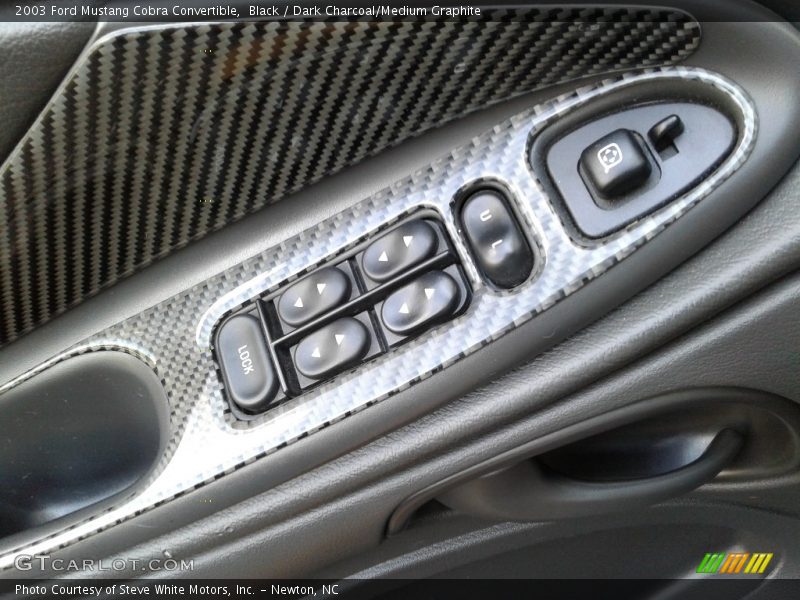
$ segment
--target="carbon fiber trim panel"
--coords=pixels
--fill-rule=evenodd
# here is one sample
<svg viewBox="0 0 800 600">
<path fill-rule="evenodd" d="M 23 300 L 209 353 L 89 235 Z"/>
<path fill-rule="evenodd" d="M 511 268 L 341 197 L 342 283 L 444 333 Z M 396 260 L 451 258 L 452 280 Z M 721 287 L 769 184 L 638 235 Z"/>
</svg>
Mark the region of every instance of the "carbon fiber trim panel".
<svg viewBox="0 0 800 600">
<path fill-rule="evenodd" d="M 8 342 L 158 258 L 308 184 L 413 135 L 481 107 L 524 92 L 588 75 L 635 67 L 674 64 L 691 54 L 699 43 L 700 27 L 691 17 L 676 11 L 596 8 L 544 9 L 488 13 L 482 21 L 298 22 L 233 23 L 123 30 L 96 42 L 0 171 L 0 346 Z"/>
<path fill-rule="evenodd" d="M 171 401 L 173 435 L 161 469 L 140 495 L 125 504 L 24 549 L 25 554 L 42 553 L 70 543 L 194 489 L 408 387 L 486 345 L 559 301 L 625 258 L 691 208 L 739 168 L 752 150 L 758 126 L 753 105 L 740 88 L 718 75 L 697 69 L 669 66 L 606 81 L 597 87 L 583 88 L 517 116 L 420 171 L 292 239 L 91 338 L 49 364 L 70 355 L 100 348 L 125 349 L 150 363 L 160 375 Z M 251 422 L 234 421 L 228 410 L 210 346 L 212 329 L 219 319 L 262 293 L 273 290 L 347 250 L 408 213 L 423 207 L 437 211 L 448 230 L 474 287 L 472 302 L 464 315 L 363 366 L 271 410 Z M 588 244 L 571 239 L 526 157 L 531 135 L 589 101 L 607 93 L 650 81 L 689 80 L 712 86 L 728 96 L 739 115 L 739 139 L 733 153 L 697 188 L 611 237 Z M 483 179 L 497 180 L 514 193 L 518 212 L 539 243 L 544 265 L 538 276 L 511 292 L 499 293 L 483 284 L 457 231 L 450 201 L 461 189 Z M 0 558 L 0 568 L 13 565 L 14 552 Z M 25 380 L 31 373 L 1 388 L 0 392 Z"/>
</svg>

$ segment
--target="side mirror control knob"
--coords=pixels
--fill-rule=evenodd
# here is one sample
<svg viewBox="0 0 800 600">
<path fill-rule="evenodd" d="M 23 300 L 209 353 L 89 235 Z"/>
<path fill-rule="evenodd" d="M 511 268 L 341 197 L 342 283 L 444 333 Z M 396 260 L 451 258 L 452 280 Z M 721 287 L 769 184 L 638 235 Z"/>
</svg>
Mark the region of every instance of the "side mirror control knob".
<svg viewBox="0 0 800 600">
<path fill-rule="evenodd" d="M 643 148 L 635 133 L 626 129 L 619 129 L 599 139 L 584 150 L 580 158 L 579 169 L 586 183 L 601 196 L 609 199 L 621 196 L 643 185 L 649 178 L 652 168 Z"/>
</svg>

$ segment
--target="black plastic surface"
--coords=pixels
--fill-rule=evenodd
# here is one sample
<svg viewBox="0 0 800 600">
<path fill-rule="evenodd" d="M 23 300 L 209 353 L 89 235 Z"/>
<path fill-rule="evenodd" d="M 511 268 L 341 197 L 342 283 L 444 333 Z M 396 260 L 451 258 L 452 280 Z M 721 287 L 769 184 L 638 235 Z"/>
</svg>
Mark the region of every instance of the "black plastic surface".
<svg viewBox="0 0 800 600">
<path fill-rule="evenodd" d="M 31 22 L 0 22 L 0 45 L 3 49 L 4 60 L 0 62 L 0 79 L 3 91 L 3 100 L 0 106 L 0 121 L 4 125 L 0 129 L 0 160 L 6 158 L 53 94 L 92 35 L 94 24 L 87 22 L 44 22 L 31 20 Z"/>
<path fill-rule="evenodd" d="M 72 357 L 49 368 L 0 397 L 0 538 L 59 521 L 77 519 L 88 511 L 97 512 L 111 501 L 134 493 L 136 484 L 153 470 L 165 447 L 169 426 L 169 409 L 165 392 L 154 372 L 140 360 L 121 352 L 103 351 Z"/>
<path fill-rule="evenodd" d="M 568 125 L 558 124 L 541 136 L 547 140 L 534 145 L 534 161 L 539 153 L 546 153 L 546 169 L 552 179 L 552 183 L 577 228 L 588 238 L 597 238 L 606 236 L 676 198 L 701 182 L 729 154 L 737 137 L 736 128 L 730 117 L 723 115 L 718 108 L 692 101 L 664 101 L 677 97 L 692 100 L 693 86 L 677 86 L 673 89 L 662 88 L 661 93 L 668 95 L 659 101 L 657 92 L 648 92 L 647 104 L 605 115 L 595 107 L 588 107 Z M 661 151 L 652 146 L 649 133 L 657 126 L 673 115 L 679 116 L 684 129 L 671 143 L 667 143 Z M 709 103 L 714 101 L 715 89 L 709 89 L 701 92 Z M 614 177 L 630 167 L 631 177 Z M 724 99 L 716 99 L 717 106 L 724 105 Z M 608 164 L 601 165 L 600 152 Z M 619 132 L 628 131 L 629 140 Z M 617 144 L 615 149 L 609 150 L 610 144 Z M 628 99 L 622 104 L 629 105 L 632 99 Z M 634 97 L 640 104 L 643 99 Z"/>
</svg>

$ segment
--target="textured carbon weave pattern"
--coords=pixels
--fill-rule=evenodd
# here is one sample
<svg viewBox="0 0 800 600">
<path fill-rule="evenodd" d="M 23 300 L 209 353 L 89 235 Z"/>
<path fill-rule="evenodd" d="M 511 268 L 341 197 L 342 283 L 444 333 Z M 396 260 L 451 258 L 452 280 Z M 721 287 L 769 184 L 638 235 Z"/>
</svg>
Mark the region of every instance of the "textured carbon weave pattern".
<svg viewBox="0 0 800 600">
<path fill-rule="evenodd" d="M 701 35 L 697 23 L 681 12 L 593 8 L 490 12 L 483 21 L 321 22 L 270 22 L 158 27 L 119 32 L 96 42 L 0 172 L 0 346 L 147 264 L 188 243 L 349 164 L 450 119 L 519 93 L 588 75 L 626 68 L 673 64 L 693 53 Z"/>
<path fill-rule="evenodd" d="M 43 367 L 70 355 L 98 348 L 118 348 L 132 353 L 151 363 L 161 377 L 171 402 L 174 433 L 161 470 L 138 497 L 94 518 L 22 550 L 25 554 L 44 553 L 105 528 L 194 489 L 408 387 L 486 345 L 559 301 L 625 258 L 692 207 L 739 168 L 747 158 L 755 140 L 757 124 L 753 106 L 739 87 L 714 73 L 682 67 L 667 67 L 607 80 L 597 87 L 586 87 L 520 114 L 420 171 L 309 230 L 91 338 Z M 214 325 L 226 314 L 266 291 L 271 291 L 350 248 L 378 230 L 422 206 L 437 211 L 448 230 L 474 288 L 472 303 L 462 316 L 361 367 L 273 409 L 254 422 L 232 422 L 209 345 Z M 741 113 L 739 139 L 733 153 L 696 189 L 607 239 L 584 245 L 572 240 L 527 161 L 527 146 L 532 133 L 545 127 L 564 114 L 605 93 L 641 83 L 672 78 L 699 81 L 725 92 Z M 450 204 L 455 193 L 473 182 L 488 178 L 502 182 L 515 196 L 519 213 L 540 243 L 544 264 L 539 276 L 511 292 L 495 293 L 482 283 L 457 232 Z M 14 552 L 0 557 L 0 568 L 13 565 Z M 7 385 L 6 389 L 29 377 L 31 373 Z"/>
</svg>

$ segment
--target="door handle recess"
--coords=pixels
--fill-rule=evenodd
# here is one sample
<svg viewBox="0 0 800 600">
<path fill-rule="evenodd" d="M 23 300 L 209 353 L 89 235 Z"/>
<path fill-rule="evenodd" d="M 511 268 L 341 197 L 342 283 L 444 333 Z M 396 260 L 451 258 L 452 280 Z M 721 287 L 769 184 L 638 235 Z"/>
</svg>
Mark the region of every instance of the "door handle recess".
<svg viewBox="0 0 800 600">
<path fill-rule="evenodd" d="M 524 460 L 512 466 L 465 482 L 440 494 L 437 499 L 446 506 L 464 513 L 493 520 L 509 521 L 537 521 L 579 517 L 625 511 L 645 507 L 690 491 L 711 480 L 734 459 L 744 445 L 745 436 L 733 429 L 726 428 L 717 433 L 702 454 L 692 462 L 669 472 L 649 477 L 614 481 L 594 482 L 576 479 L 557 472 L 535 460 Z"/>
<path fill-rule="evenodd" d="M 495 520 L 549 520 L 631 510 L 678 496 L 714 479 L 722 494 L 726 485 L 782 476 L 800 470 L 800 409 L 795 402 L 756 390 L 741 388 L 707 387 L 666 393 L 596 416 L 536 438 L 452 474 L 409 494 L 397 505 L 387 521 L 386 536 L 395 536 L 414 523 L 416 513 L 432 499 L 465 513 Z"/>
</svg>

